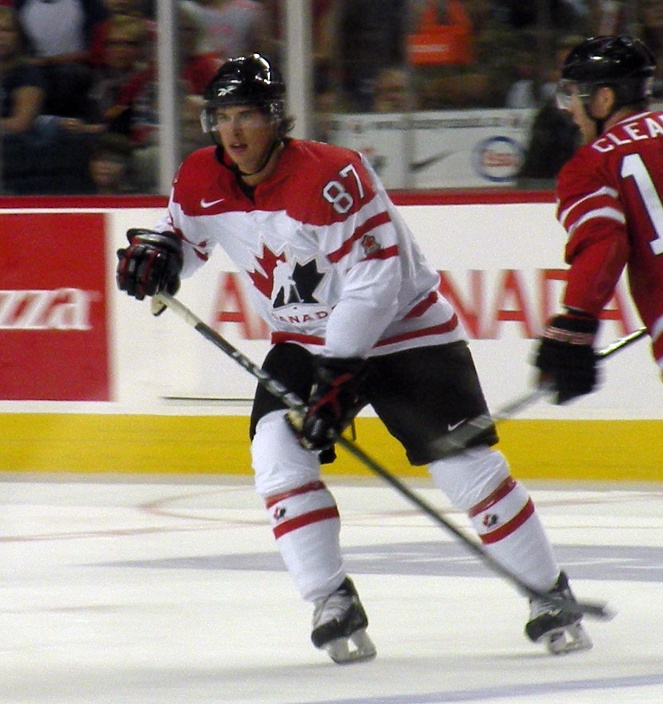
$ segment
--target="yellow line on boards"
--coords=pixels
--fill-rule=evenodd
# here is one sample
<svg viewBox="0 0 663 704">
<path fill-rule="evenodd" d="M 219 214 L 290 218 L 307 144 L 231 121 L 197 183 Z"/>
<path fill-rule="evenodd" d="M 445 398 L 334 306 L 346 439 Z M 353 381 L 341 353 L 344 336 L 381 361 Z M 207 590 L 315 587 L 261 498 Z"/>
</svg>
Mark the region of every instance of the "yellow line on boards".
<svg viewBox="0 0 663 704">
<path fill-rule="evenodd" d="M 251 474 L 247 416 L 200 416 L 57 414 L 27 414 L 0 414 L 1 452 L 0 471 L 69 472 Z M 499 425 L 501 441 L 498 447 L 508 458 L 515 476 L 526 479 L 647 481 L 663 481 L 663 420 L 512 420 Z M 395 475 L 406 477 L 426 477 L 426 468 L 409 466 L 401 448 L 376 418 L 358 418 L 357 423 L 358 445 Z M 326 474 L 372 476 L 372 472 L 340 448 L 337 461 L 324 469 Z"/>
</svg>

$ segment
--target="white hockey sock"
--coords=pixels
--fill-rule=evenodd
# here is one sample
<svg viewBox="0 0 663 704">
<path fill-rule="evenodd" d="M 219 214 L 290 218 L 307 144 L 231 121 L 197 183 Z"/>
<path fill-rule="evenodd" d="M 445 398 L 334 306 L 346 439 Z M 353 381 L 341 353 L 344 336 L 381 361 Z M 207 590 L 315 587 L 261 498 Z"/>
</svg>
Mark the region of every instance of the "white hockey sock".
<svg viewBox="0 0 663 704">
<path fill-rule="evenodd" d="M 512 478 L 505 458 L 501 453 L 484 446 L 480 446 L 432 463 L 429 468 L 437 486 L 448 496 L 455 508 L 467 512 L 474 527 L 489 554 L 511 572 L 533 588 L 547 591 L 555 582 L 560 571 L 551 545 L 538 516 L 534 505 L 525 487 Z"/>
<path fill-rule="evenodd" d="M 326 596 L 340 584 L 345 576 L 342 562 L 339 539 L 340 521 L 338 510 L 333 496 L 321 481 L 314 481 L 291 490 L 268 497 L 265 502 L 278 547 L 287 569 L 304 599 L 310 601 Z"/>
<path fill-rule="evenodd" d="M 555 583 L 559 573 L 559 569 L 550 543 L 536 511 L 534 504 L 526 489 L 510 476 L 500 484 L 495 491 L 468 511 L 472 523 L 487 551 L 501 564 L 531 587 L 545 591 Z"/>
</svg>

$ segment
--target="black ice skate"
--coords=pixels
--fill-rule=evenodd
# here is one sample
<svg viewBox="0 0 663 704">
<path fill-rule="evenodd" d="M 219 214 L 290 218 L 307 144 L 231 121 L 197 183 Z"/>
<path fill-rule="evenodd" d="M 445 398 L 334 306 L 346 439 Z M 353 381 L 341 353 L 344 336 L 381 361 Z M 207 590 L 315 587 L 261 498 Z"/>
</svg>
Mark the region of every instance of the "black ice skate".
<svg viewBox="0 0 663 704">
<path fill-rule="evenodd" d="M 582 613 L 567 609 L 562 609 L 553 602 L 537 599 L 530 599 L 530 619 L 525 627 L 525 632 L 529 639 L 536 643 L 543 642 L 550 653 L 557 655 L 579 650 L 589 649 L 594 645 L 582 626 Z M 566 574 L 561 572 L 555 586 L 548 592 L 554 596 L 558 596 L 570 601 L 576 600 L 569 586 Z"/>
<path fill-rule="evenodd" d="M 324 649 L 335 663 L 344 664 L 373 659 L 376 655 L 376 649 L 366 631 L 368 620 L 351 578 L 346 578 L 336 590 L 326 597 L 315 601 L 312 627 L 311 640 L 316 648 Z M 350 642 L 355 647 L 350 651 Z"/>
</svg>

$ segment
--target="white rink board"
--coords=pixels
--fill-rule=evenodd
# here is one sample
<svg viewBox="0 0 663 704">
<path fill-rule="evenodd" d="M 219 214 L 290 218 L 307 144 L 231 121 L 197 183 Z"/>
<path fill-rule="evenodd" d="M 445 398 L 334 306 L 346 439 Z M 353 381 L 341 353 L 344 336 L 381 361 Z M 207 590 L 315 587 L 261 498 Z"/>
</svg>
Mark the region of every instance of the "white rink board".
<svg viewBox="0 0 663 704">
<path fill-rule="evenodd" d="M 544 320 L 557 308 L 561 289 L 559 282 L 546 284 L 544 271 L 561 269 L 565 235 L 555 220 L 553 203 L 503 203 L 499 204 L 400 206 L 402 213 L 433 265 L 453 284 L 455 296 L 476 318 L 471 345 L 490 407 L 494 410 L 531 389 L 532 368 L 528 360 Z M 130 227 L 152 227 L 163 213 L 162 208 L 108 210 L 107 287 L 114 401 L 85 403 L 1 401 L 0 412 L 62 412 L 175 414 L 246 413 L 256 384 L 250 375 L 169 311 L 154 319 L 147 304 L 119 294 L 115 288 L 115 250 L 125 244 L 125 231 Z M 646 338 L 605 362 L 605 382 L 603 390 L 561 408 L 542 402 L 518 415 L 523 418 L 598 419 L 663 419 L 661 386 Z M 218 249 L 208 264 L 183 283 L 178 297 L 211 325 L 222 285 L 236 269 Z M 247 323 L 223 323 L 217 330 L 258 364 L 268 349 L 267 339 L 246 339 L 242 331 L 260 332 L 260 325 L 246 309 Z M 623 282 L 619 289 L 625 304 L 621 315 L 630 330 L 641 326 Z M 624 334 L 622 327 L 610 321 L 602 325 L 601 346 Z M 514 307 L 523 321 L 503 320 Z M 516 290 L 504 285 L 506 280 L 517 281 Z M 236 311 L 236 299 L 225 303 Z"/>
<path fill-rule="evenodd" d="M 402 213 L 433 265 L 452 279 L 462 300 L 480 302 L 475 308 L 478 314 L 480 339 L 470 341 L 490 406 L 494 409 L 529 390 L 533 371 L 528 359 L 535 344 L 520 322 L 496 321 L 494 311 L 509 309 L 510 301 L 504 298 L 504 272 L 516 271 L 523 299 L 516 305 L 525 308 L 534 335 L 547 317 L 541 298 L 541 270 L 563 269 L 562 258 L 565 235 L 555 220 L 552 202 L 486 205 L 400 206 Z M 149 313 L 148 306 L 117 295 L 112 297 L 115 312 L 117 389 L 119 402 L 140 405 L 143 411 L 155 411 L 164 406 L 163 397 L 250 399 L 255 385 L 253 377 L 168 311 L 155 320 Z M 663 405 L 657 369 L 651 357 L 648 340 L 644 339 L 605 362 L 605 385 L 601 391 L 560 409 L 543 402 L 520 415 L 524 418 L 663 418 Z M 183 284 L 178 297 L 211 325 L 220 277 L 235 268 L 220 249 L 206 265 Z M 237 323 L 225 323 L 218 330 L 258 364 L 268 349 L 268 342 L 239 336 Z M 151 225 L 160 211 L 119 211 L 112 215 L 117 247 L 122 244 L 127 226 Z M 625 315 L 631 330 L 641 325 L 623 282 L 619 286 L 627 306 Z M 607 320 L 602 327 L 600 345 L 609 343 L 624 332 L 616 323 Z M 549 291 L 554 312 L 562 289 L 560 283 Z M 480 282 L 483 294 L 472 299 L 472 277 Z M 195 403 L 190 406 L 198 409 L 206 404 Z"/>
</svg>

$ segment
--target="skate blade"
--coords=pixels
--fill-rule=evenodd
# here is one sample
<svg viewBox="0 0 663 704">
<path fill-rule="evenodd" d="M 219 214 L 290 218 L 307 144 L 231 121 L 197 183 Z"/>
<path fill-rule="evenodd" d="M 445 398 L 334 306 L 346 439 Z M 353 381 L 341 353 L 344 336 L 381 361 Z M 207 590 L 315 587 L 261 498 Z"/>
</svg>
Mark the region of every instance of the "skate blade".
<svg viewBox="0 0 663 704">
<path fill-rule="evenodd" d="M 349 664 L 371 660 L 376 657 L 377 653 L 375 646 L 365 630 L 359 630 L 354 633 L 348 638 L 341 638 L 331 641 L 324 646 L 324 648 L 331 659 L 337 664 Z M 354 649 L 350 650 L 350 641 L 354 645 Z"/>
<path fill-rule="evenodd" d="M 593 643 L 591 639 L 580 624 L 575 624 L 566 628 L 554 631 L 546 635 L 544 639 L 549 652 L 554 655 L 562 655 L 574 652 L 591 649 L 593 647 Z"/>
</svg>

